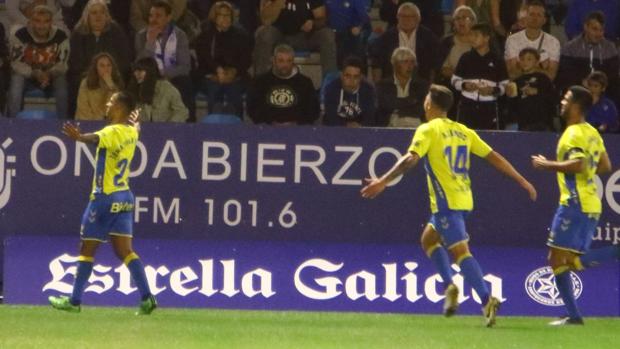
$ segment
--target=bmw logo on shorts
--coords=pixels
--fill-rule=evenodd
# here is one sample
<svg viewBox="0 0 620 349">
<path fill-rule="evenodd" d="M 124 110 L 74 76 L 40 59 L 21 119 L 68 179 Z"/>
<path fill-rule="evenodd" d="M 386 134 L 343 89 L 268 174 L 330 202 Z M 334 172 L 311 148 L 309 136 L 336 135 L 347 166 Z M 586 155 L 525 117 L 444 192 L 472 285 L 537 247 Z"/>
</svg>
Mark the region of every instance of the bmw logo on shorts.
<svg viewBox="0 0 620 349">
<path fill-rule="evenodd" d="M 525 289 L 528 295 L 535 301 L 540 304 L 548 306 L 563 306 L 564 304 L 555 283 L 555 278 L 551 267 L 546 266 L 535 270 L 527 276 L 525 283 Z M 583 290 L 583 284 L 580 278 L 576 274 L 571 272 L 571 277 L 575 299 L 579 298 Z"/>
</svg>

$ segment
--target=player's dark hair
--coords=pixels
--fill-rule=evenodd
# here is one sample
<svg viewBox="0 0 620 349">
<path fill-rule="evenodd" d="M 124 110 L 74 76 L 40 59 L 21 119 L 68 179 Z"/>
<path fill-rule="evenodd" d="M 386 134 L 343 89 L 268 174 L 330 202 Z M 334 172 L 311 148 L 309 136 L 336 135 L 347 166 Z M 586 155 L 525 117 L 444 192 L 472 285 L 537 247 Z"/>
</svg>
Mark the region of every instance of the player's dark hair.
<svg viewBox="0 0 620 349">
<path fill-rule="evenodd" d="M 571 100 L 570 98 L 571 103 L 579 105 L 579 106 L 583 113 L 586 113 L 593 104 L 593 98 L 591 92 L 586 88 L 582 86 L 575 85 L 568 88 L 572 95 Z"/>
<path fill-rule="evenodd" d="M 593 20 L 596 21 L 603 26 L 605 25 L 605 16 L 603 12 L 601 11 L 593 11 L 589 13 L 588 14 L 584 21 L 584 23 L 588 23 Z"/>
<path fill-rule="evenodd" d="M 128 114 L 132 112 L 136 107 L 136 102 L 135 100 L 129 92 L 125 91 L 121 91 L 116 93 L 116 101 L 117 103 L 121 103 L 124 107 L 127 113 Z"/>
<path fill-rule="evenodd" d="M 170 15 L 172 12 L 172 7 L 168 1 L 162 0 L 156 0 L 151 6 L 151 8 L 163 8 L 167 15 Z"/>
<path fill-rule="evenodd" d="M 492 31 L 491 27 L 487 24 L 483 23 L 479 24 L 475 24 L 472 28 L 471 31 L 474 32 L 474 31 L 479 32 L 485 36 L 487 37 L 491 37 L 492 35 Z"/>
<path fill-rule="evenodd" d="M 519 53 L 519 58 L 521 58 L 527 54 L 529 54 L 533 55 L 536 59 L 538 62 L 540 59 L 540 54 L 537 49 L 530 47 L 529 47 L 522 49 Z"/>
<path fill-rule="evenodd" d="M 348 67 L 353 67 L 357 68 L 361 71 L 363 72 L 364 70 L 364 63 L 362 59 L 357 56 L 353 55 L 346 57 L 343 62 L 342 67 L 343 70 Z"/>
<path fill-rule="evenodd" d="M 429 89 L 429 94 L 431 103 L 438 108 L 445 112 L 448 112 L 452 106 L 454 98 L 451 90 L 444 86 L 435 84 L 432 84 Z"/>
</svg>

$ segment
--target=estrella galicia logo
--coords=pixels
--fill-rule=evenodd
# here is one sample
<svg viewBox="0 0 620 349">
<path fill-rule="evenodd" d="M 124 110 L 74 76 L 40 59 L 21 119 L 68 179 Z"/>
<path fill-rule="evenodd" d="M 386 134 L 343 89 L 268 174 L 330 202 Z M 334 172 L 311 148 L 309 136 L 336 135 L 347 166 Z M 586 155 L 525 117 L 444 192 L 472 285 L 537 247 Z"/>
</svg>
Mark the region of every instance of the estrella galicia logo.
<svg viewBox="0 0 620 349">
<path fill-rule="evenodd" d="M 14 142 L 11 138 L 7 138 L 0 146 L 0 209 L 6 205 L 10 199 L 11 193 L 11 183 L 12 177 L 16 176 L 16 170 L 9 168 L 8 164 L 14 164 L 16 161 L 16 157 L 13 155 L 7 155 L 6 152 L 7 148 Z"/>
<path fill-rule="evenodd" d="M 555 277 L 551 268 L 547 266 L 535 270 L 527 276 L 525 283 L 525 288 L 528 295 L 536 302 L 543 305 L 556 307 L 564 305 L 555 283 Z M 583 282 L 575 273 L 571 272 L 570 274 L 573 286 L 574 295 L 576 299 L 580 297 L 583 290 Z"/>
</svg>

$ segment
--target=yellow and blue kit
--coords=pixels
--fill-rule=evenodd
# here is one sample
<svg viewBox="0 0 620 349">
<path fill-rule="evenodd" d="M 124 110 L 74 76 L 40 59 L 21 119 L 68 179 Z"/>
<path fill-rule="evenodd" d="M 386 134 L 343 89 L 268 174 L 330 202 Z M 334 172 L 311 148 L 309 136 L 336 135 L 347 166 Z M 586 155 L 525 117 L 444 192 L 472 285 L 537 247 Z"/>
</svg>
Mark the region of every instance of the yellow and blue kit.
<svg viewBox="0 0 620 349">
<path fill-rule="evenodd" d="M 547 245 L 553 247 L 578 253 L 583 253 L 589 249 L 602 209 L 602 204 L 597 194 L 595 179 L 597 168 L 601 157 L 606 151 L 602 138 L 595 128 L 584 122 L 567 127 L 560 139 L 557 148 L 557 161 L 564 161 L 576 159 L 585 159 L 586 169 L 580 173 L 570 174 L 558 172 L 557 179 L 560 192 L 559 206 L 554 217 Z"/>
<path fill-rule="evenodd" d="M 133 219 L 134 197 L 129 188 L 129 178 L 130 166 L 138 139 L 138 130 L 133 126 L 121 124 L 108 125 L 99 131 L 95 132 L 99 137 L 95 163 L 95 170 L 90 201 L 82 217 L 81 237 L 85 240 L 107 241 L 107 235 L 115 235 L 132 236 L 132 225 Z"/>
<path fill-rule="evenodd" d="M 465 217 L 473 208 L 473 200 L 469 175 L 470 161 L 470 153 L 484 158 L 492 152 L 492 148 L 481 139 L 476 132 L 459 123 L 446 118 L 437 118 L 417 128 L 408 152 L 415 153 L 424 160 L 428 186 L 432 216 L 429 222 L 436 231 L 440 233 L 445 245 L 449 247 L 468 239 L 464 222 Z"/>
</svg>

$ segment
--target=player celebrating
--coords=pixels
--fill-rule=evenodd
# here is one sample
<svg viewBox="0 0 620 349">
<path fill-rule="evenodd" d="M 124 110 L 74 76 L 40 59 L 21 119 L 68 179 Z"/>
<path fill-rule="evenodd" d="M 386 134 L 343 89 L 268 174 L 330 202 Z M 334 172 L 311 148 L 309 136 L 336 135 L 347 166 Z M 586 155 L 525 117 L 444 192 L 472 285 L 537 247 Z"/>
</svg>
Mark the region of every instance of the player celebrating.
<svg viewBox="0 0 620 349">
<path fill-rule="evenodd" d="M 469 238 L 465 228 L 465 217 L 474 208 L 469 176 L 470 152 L 485 159 L 494 167 L 514 180 L 529 193 L 531 199 L 536 200 L 536 189 L 516 171 L 510 163 L 481 139 L 476 132 L 459 123 L 448 119 L 446 115 L 453 102 L 453 96 L 450 90 L 443 86 L 432 85 L 424 103 L 425 115 L 428 122 L 417 129 L 408 152 L 388 172 L 378 179 L 366 179 L 367 184 L 361 191 L 363 198 L 374 198 L 384 190 L 387 184 L 417 164 L 420 159 L 426 156 L 425 160 L 432 215 L 422 234 L 421 242 L 424 250 L 439 271 L 445 286 L 444 314 L 451 317 L 458 308 L 458 288 L 452 281 L 453 274 L 448 254 L 448 250 L 467 281 L 481 298 L 483 306 L 482 310 L 487 328 L 493 326 L 500 303 L 498 299 L 491 296 L 478 263 L 469 250 L 468 242 Z"/>
<path fill-rule="evenodd" d="M 532 156 L 532 163 L 535 168 L 556 171 L 560 193 L 559 206 L 555 214 L 547 244 L 550 248 L 549 261 L 555 276 L 556 285 L 569 315 L 549 324 L 554 325 L 584 324 L 576 305 L 570 271 L 593 266 L 603 261 L 620 257 L 620 247 L 614 246 L 588 251 L 603 206 L 597 194 L 595 175 L 611 171 L 611 164 L 599 132 L 585 121 L 585 116 L 593 101 L 591 93 L 581 86 L 573 86 L 566 93 L 561 103 L 561 113 L 566 122 L 567 126 L 558 143 L 557 150 L 557 161 L 548 160 L 542 155 Z"/>
<path fill-rule="evenodd" d="M 95 133 L 82 133 L 78 127 L 68 122 L 63 125 L 63 133 L 75 141 L 97 144 L 96 165 L 90 201 L 82 217 L 80 255 L 71 297 L 63 296 L 58 297 L 50 296 L 49 301 L 54 308 L 71 312 L 79 312 L 82 294 L 93 268 L 94 256 L 97 248 L 101 242 L 106 242 L 109 234 L 116 255 L 128 268 L 141 296 L 140 308 L 136 314 L 148 315 L 158 306 L 149 288 L 143 266 L 138 256 L 132 249 L 132 230 L 134 197 L 128 186 L 128 176 L 138 137 L 137 113 L 131 114 L 135 107 L 135 103 L 130 95 L 124 92 L 118 92 L 112 96 L 107 104 L 106 117 L 110 124 Z"/>
</svg>

